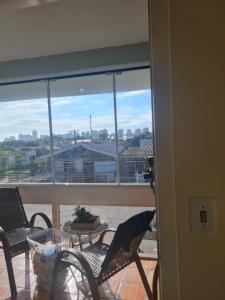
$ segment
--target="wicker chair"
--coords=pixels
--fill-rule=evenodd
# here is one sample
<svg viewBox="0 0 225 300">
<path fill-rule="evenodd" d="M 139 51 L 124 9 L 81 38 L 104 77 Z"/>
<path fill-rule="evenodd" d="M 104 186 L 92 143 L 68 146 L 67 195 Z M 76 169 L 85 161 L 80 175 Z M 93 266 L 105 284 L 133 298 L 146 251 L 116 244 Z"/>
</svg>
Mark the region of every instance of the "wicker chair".
<svg viewBox="0 0 225 300">
<path fill-rule="evenodd" d="M 156 299 L 152 292 L 148 282 L 138 254 L 138 248 L 142 240 L 146 230 L 150 229 L 149 224 L 153 218 L 155 212 L 148 212 L 146 211 L 131 218 L 118 226 L 117 231 L 110 229 L 104 231 L 97 242 L 91 245 L 79 252 L 74 249 L 70 249 L 61 251 L 56 258 L 53 273 L 53 278 L 49 300 L 55 300 L 55 296 L 57 281 L 57 276 L 62 269 L 72 266 L 79 270 L 83 276 L 87 278 L 89 284 L 91 295 L 94 300 L 99 300 L 100 296 L 98 290 L 98 286 L 133 262 L 137 263 L 136 264 L 149 299 Z M 110 232 L 110 231 L 115 233 L 112 243 L 109 245 L 103 242 L 104 237 L 106 233 Z"/>
<path fill-rule="evenodd" d="M 51 221 L 49 219 L 46 215 L 42 213 L 38 213 L 34 214 L 29 222 L 28 222 L 18 188 L 0 188 L 0 248 L 3 248 L 6 263 L 8 274 L 9 282 L 12 296 L 17 294 L 16 286 L 12 263 L 12 258 L 16 256 L 29 250 L 29 246 L 27 240 L 27 236 L 32 233 L 43 228 L 40 227 L 34 227 L 34 223 L 35 219 L 38 215 L 42 217 L 46 223 L 47 227 L 52 227 Z"/>
</svg>

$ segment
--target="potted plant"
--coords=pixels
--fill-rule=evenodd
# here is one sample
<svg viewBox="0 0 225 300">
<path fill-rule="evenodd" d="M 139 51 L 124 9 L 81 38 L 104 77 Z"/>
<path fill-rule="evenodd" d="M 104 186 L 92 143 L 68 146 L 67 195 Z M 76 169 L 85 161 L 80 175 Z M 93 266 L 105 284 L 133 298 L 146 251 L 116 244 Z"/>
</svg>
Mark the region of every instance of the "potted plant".
<svg viewBox="0 0 225 300">
<path fill-rule="evenodd" d="M 71 228 L 74 229 L 95 229 L 98 224 L 100 223 L 100 217 L 93 214 L 86 210 L 86 208 L 79 205 L 74 209 L 74 213 L 71 215 L 75 216 L 75 218 L 71 224 Z"/>
</svg>

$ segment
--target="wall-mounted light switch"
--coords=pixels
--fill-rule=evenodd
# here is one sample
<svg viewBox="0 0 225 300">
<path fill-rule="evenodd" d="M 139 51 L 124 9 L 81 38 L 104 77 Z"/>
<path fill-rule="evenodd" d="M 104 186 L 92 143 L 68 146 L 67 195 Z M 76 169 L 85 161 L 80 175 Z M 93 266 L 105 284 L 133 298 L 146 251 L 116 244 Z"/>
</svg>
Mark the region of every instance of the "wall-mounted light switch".
<svg viewBox="0 0 225 300">
<path fill-rule="evenodd" d="M 215 199 L 208 197 L 191 197 L 190 202 L 190 227 L 191 233 L 211 233 L 215 232 L 216 228 L 216 203 Z"/>
</svg>

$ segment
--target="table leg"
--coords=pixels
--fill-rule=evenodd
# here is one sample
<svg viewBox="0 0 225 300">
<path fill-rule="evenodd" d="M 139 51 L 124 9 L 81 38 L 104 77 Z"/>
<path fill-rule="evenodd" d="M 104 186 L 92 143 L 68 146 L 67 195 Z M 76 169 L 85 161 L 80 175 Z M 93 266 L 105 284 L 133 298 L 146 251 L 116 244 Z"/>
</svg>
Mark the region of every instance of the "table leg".
<svg viewBox="0 0 225 300">
<path fill-rule="evenodd" d="M 81 236 L 79 234 L 78 237 L 80 249 L 82 252 L 83 249 Z"/>
</svg>

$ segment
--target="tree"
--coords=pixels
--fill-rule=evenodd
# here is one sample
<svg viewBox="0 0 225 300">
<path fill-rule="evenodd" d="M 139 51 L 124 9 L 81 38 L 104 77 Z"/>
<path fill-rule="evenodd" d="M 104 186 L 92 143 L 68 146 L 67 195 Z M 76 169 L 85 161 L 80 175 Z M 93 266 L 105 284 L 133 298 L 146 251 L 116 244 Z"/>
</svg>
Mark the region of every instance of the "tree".
<svg viewBox="0 0 225 300">
<path fill-rule="evenodd" d="M 0 170 L 6 170 L 8 166 L 9 157 L 9 153 L 8 151 L 0 150 Z"/>
<path fill-rule="evenodd" d="M 35 161 L 31 161 L 30 166 L 30 173 L 31 175 L 35 175 L 37 172 L 39 168 L 39 166 L 37 162 Z"/>
<path fill-rule="evenodd" d="M 24 157 L 20 155 L 17 155 L 15 158 L 15 164 L 16 164 L 15 168 L 21 168 L 22 166 L 22 162 L 24 161 Z"/>
</svg>

